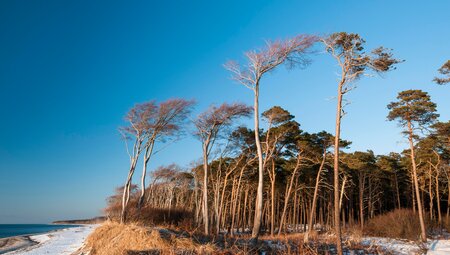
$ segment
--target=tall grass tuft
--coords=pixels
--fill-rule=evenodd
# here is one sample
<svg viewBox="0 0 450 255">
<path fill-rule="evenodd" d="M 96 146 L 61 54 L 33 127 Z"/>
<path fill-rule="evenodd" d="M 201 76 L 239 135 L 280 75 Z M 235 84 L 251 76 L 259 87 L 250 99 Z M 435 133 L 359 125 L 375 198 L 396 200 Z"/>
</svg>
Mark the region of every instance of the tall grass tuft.
<svg viewBox="0 0 450 255">
<path fill-rule="evenodd" d="M 369 220 L 366 225 L 364 229 L 364 234 L 369 236 L 373 236 L 395 238 L 399 238 L 413 240 L 417 240 L 420 235 L 420 224 L 418 214 L 414 213 L 411 209 L 396 209 L 396 210 L 383 214 L 377 216 Z"/>
</svg>

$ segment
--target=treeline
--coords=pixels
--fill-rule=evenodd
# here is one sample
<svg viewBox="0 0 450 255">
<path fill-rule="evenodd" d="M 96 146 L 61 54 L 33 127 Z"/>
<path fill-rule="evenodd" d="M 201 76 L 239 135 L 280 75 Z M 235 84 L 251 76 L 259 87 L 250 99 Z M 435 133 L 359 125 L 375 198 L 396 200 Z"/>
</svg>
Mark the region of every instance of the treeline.
<svg viewBox="0 0 450 255">
<path fill-rule="evenodd" d="M 387 155 L 375 155 L 372 151 L 345 153 L 343 149 L 348 148 L 352 142 L 340 138 L 344 96 L 355 88 L 355 82 L 370 73 L 381 73 L 395 69 L 395 65 L 403 61 L 395 59 L 388 49 L 380 47 L 368 52 L 364 48 L 365 41 L 359 35 L 342 32 L 323 38 L 304 34 L 284 41 L 269 42 L 263 50 L 246 52 L 247 63 L 242 65 L 229 61 L 224 67 L 232 73 L 232 78 L 251 90 L 255 104 L 251 107 L 238 103 L 212 106 L 191 121 L 189 117 L 194 105 L 193 100 L 173 99 L 158 103 L 153 101 L 137 105 L 129 111 L 125 118 L 129 125 L 120 129 L 126 143 L 130 161 L 128 176 L 125 185 L 118 190 L 118 194 L 109 198 L 108 216 L 124 222 L 151 209 L 154 216 L 157 211 L 165 217 L 177 213 L 181 216 L 191 214 L 197 226 L 202 226 L 206 235 L 226 232 L 231 235 L 251 231 L 253 240 L 257 240 L 259 233 L 279 234 L 290 231 L 303 231 L 310 233 L 315 228 L 333 230 L 337 238 L 338 253 L 342 254 L 341 239 L 341 226 L 358 224 L 364 229 L 364 222 L 378 214 L 397 208 L 412 208 L 417 211 L 421 222 L 422 239 L 426 238 L 425 217 L 441 224 L 448 221 L 450 196 L 449 175 L 450 122 L 439 122 L 436 107 L 427 93 L 419 90 L 400 91 L 396 101 L 388 105 L 388 119 L 398 121 L 411 147 L 401 153 L 391 153 Z M 308 57 L 318 45 L 323 45 L 325 49 L 338 63 L 340 76 L 337 86 L 336 128 L 334 135 L 326 132 L 310 133 L 303 131 L 294 117 L 288 110 L 275 106 L 261 113 L 259 109 L 259 90 L 263 76 L 282 65 L 306 67 L 310 61 Z M 169 144 L 187 133 L 190 123 L 194 128 L 193 135 L 199 140 L 202 147 L 202 162 L 183 170 L 176 165 L 164 166 L 150 172 L 150 180 L 146 180 L 148 163 L 155 154 L 155 144 Z M 443 77 L 434 78 L 437 84 L 449 83 L 450 65 L 448 61 L 439 71 Z M 132 179 L 140 157 L 143 165 L 139 187 L 132 184 Z M 239 125 L 239 119 L 253 116 L 254 124 L 252 128 Z M 260 118 L 266 123 L 266 129 L 260 128 Z"/>
<path fill-rule="evenodd" d="M 104 222 L 106 219 L 106 217 L 100 216 L 101 217 L 96 217 L 88 219 L 84 219 L 68 220 L 61 220 L 52 222 L 52 224 L 98 224 Z"/>
</svg>

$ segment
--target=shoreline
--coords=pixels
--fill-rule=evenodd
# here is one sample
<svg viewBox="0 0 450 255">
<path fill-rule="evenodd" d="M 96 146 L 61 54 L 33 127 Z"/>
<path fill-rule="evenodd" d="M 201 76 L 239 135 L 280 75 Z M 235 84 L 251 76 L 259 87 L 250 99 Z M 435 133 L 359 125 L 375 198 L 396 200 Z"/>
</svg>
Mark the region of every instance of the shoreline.
<svg viewBox="0 0 450 255">
<path fill-rule="evenodd" d="M 86 236 L 98 225 L 94 224 L 72 224 L 77 226 L 53 230 L 46 232 L 30 234 L 1 238 L 0 241 L 0 254 L 9 254 L 13 255 L 26 254 L 70 254 L 80 248 L 84 243 Z M 63 224 L 67 226 L 71 224 Z"/>
<path fill-rule="evenodd" d="M 26 234 L 5 237 L 0 239 L 0 254 L 4 254 L 6 253 L 28 248 L 40 244 L 45 240 L 41 240 L 41 242 L 32 239 L 32 237 L 51 234 L 51 233 L 61 231 L 70 228 L 68 227 L 65 228 L 50 230 L 46 232 L 42 232 Z M 82 226 L 88 224 L 65 224 L 51 223 L 47 225 L 74 225 L 74 227 Z"/>
<path fill-rule="evenodd" d="M 16 251 L 18 250 L 27 248 L 39 244 L 39 242 L 31 240 L 31 235 L 18 235 L 20 236 L 16 236 L 1 238 L 0 241 L 0 254 L 4 254 L 10 252 Z"/>
</svg>

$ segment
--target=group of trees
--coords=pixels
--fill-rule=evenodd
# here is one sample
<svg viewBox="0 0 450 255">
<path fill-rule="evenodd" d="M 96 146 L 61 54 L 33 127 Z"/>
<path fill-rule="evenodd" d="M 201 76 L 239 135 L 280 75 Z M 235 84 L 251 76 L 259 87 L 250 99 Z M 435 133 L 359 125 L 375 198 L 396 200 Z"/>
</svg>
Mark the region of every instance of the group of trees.
<svg viewBox="0 0 450 255">
<path fill-rule="evenodd" d="M 127 221 L 127 208 L 133 191 L 131 182 L 138 160 L 142 154 L 143 167 L 138 199 L 137 208 L 144 206 L 159 208 L 181 208 L 192 211 L 196 224 L 203 226 L 205 234 L 226 232 L 232 235 L 239 231 L 251 231 L 254 242 L 263 230 L 272 235 L 293 230 L 304 230 L 306 240 L 315 227 L 333 230 L 337 238 L 338 253 L 342 254 L 341 239 L 341 226 L 358 222 L 363 229 L 365 221 L 379 214 L 396 208 L 411 207 L 418 211 L 422 229 L 422 239 L 426 238 L 424 218 L 427 209 L 430 217 L 442 222 L 446 207 L 446 220 L 449 216 L 450 189 L 449 182 L 449 139 L 450 122 L 437 122 L 436 106 L 427 93 L 419 90 L 400 91 L 396 102 L 389 103 L 389 120 L 398 120 L 408 139 L 410 148 L 400 153 L 392 153 L 388 155 L 375 155 L 372 151 L 347 153 L 343 152 L 352 142 L 340 138 L 344 95 L 355 88 L 355 81 L 368 74 L 391 71 L 401 61 L 394 58 L 388 49 L 380 47 L 367 53 L 364 47 L 365 41 L 357 34 L 341 32 L 324 38 L 308 35 L 302 35 L 284 41 L 268 42 L 266 47 L 258 51 L 250 51 L 245 54 L 247 63 L 227 62 L 224 67 L 232 73 L 232 78 L 253 91 L 253 108 L 239 103 L 212 106 L 191 121 L 189 116 L 195 102 L 181 99 L 173 99 L 161 103 L 151 102 L 137 105 L 127 113 L 126 119 L 129 124 L 120 129 L 126 141 L 130 160 L 129 174 L 123 190 L 121 221 Z M 340 74 L 337 90 L 336 127 L 334 135 L 326 132 L 310 133 L 301 130 L 300 125 L 288 110 L 275 106 L 260 114 L 259 103 L 260 86 L 263 76 L 282 65 L 292 68 L 297 66 L 304 67 L 309 63 L 308 55 L 316 44 L 324 45 L 325 49 L 338 63 Z M 148 161 L 156 153 L 154 144 L 171 142 L 184 133 L 187 122 L 193 123 L 193 134 L 202 144 L 202 162 L 184 170 L 173 165 L 159 168 L 151 173 L 151 185 L 145 185 Z M 445 77 L 435 78 L 437 84 L 449 83 L 449 61 L 438 71 Z M 253 113 L 254 125 L 251 129 L 237 124 L 239 118 L 248 117 Z M 266 130 L 260 127 L 260 118 L 266 122 Z"/>
</svg>

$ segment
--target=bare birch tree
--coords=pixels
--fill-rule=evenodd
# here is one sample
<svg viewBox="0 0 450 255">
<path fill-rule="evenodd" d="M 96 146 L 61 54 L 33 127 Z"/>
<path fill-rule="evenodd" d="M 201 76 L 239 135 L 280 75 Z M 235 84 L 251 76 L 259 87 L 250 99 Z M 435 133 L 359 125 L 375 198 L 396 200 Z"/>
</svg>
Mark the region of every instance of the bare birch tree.
<svg viewBox="0 0 450 255">
<path fill-rule="evenodd" d="M 225 103 L 218 107 L 212 105 L 209 109 L 198 116 L 194 123 L 197 129 L 195 135 L 202 141 L 203 163 L 203 215 L 204 233 L 208 235 L 210 234 L 208 209 L 208 178 L 209 156 L 215 142 L 219 137 L 220 132 L 226 127 L 232 125 L 233 121 L 241 117 L 249 116 L 251 113 L 251 108 L 243 104 L 236 103 L 234 104 L 227 104 Z"/>
<path fill-rule="evenodd" d="M 167 142 L 167 140 L 180 135 L 181 133 L 182 125 L 185 123 L 195 101 L 190 101 L 182 99 L 170 99 L 162 102 L 158 105 L 154 102 L 148 103 L 153 105 L 146 123 L 144 133 L 145 131 L 146 141 L 144 144 L 143 167 L 141 178 L 141 192 L 138 204 L 139 209 L 142 205 L 145 199 L 146 187 L 145 180 L 147 173 L 147 167 L 150 159 L 154 151 L 155 142 Z"/>
<path fill-rule="evenodd" d="M 317 41 L 317 37 L 308 35 L 302 35 L 283 41 L 267 42 L 267 46 L 263 49 L 258 51 L 250 51 L 244 54 L 247 60 L 247 65 L 241 67 L 237 62 L 231 61 L 225 64 L 225 68 L 232 73 L 232 78 L 253 91 L 254 99 L 254 128 L 258 159 L 258 180 L 257 197 L 255 203 L 255 214 L 252 232 L 252 241 L 257 241 L 261 226 L 263 203 L 263 177 L 264 173 L 263 164 L 263 157 L 259 132 L 259 104 L 260 82 L 264 75 L 284 63 L 288 63 L 289 65 L 304 64 L 309 63 L 305 58 L 305 54 L 310 47 Z"/>
<path fill-rule="evenodd" d="M 129 111 L 125 117 L 125 119 L 128 123 L 128 126 L 118 128 L 124 139 L 127 151 L 130 161 L 130 165 L 128 174 L 123 190 L 122 200 L 121 221 L 123 224 L 126 220 L 127 206 L 129 202 L 130 198 L 130 191 L 132 182 L 132 178 L 134 174 L 135 168 L 143 148 L 143 143 L 145 142 L 146 136 L 145 130 L 147 129 L 148 121 L 151 117 L 155 110 L 155 105 L 152 103 L 145 103 L 141 104 L 138 104 Z M 132 140 L 133 144 L 131 146 L 131 150 L 127 140 Z"/>
</svg>

